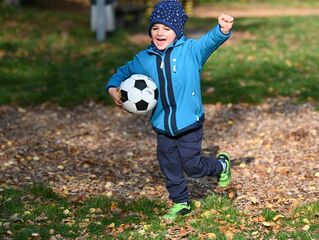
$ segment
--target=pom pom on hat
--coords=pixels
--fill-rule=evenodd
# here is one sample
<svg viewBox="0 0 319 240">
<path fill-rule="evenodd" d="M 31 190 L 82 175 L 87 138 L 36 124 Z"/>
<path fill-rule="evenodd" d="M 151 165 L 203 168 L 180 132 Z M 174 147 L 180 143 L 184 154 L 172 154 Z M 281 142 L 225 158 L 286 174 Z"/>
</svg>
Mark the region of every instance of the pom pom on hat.
<svg viewBox="0 0 319 240">
<path fill-rule="evenodd" d="M 167 26 L 173 30 L 176 34 L 178 39 L 179 38 L 184 34 L 184 26 L 188 17 L 185 13 L 182 4 L 177 0 L 165 0 L 156 4 L 152 12 L 149 20 L 148 29 L 148 33 L 151 37 L 151 29 L 154 24 L 159 23 L 163 24 Z"/>
</svg>

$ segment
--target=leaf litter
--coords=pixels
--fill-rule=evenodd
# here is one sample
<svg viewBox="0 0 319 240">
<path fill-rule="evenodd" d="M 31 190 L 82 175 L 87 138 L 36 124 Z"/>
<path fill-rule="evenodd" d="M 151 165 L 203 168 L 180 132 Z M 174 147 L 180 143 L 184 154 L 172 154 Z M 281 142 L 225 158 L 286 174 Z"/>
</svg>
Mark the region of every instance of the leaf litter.
<svg viewBox="0 0 319 240">
<path fill-rule="evenodd" d="M 72 198 L 81 200 L 94 195 L 100 195 L 125 199 L 134 199 L 142 197 L 161 199 L 167 202 L 168 196 L 165 189 L 164 182 L 156 157 L 156 136 L 148 122 L 148 116 L 134 116 L 117 108 L 93 103 L 69 108 L 64 108 L 49 104 L 29 107 L 0 106 L 0 182 L 2 186 L 18 187 L 37 182 L 47 183 L 55 192 Z M 319 201 L 319 167 L 318 163 L 319 149 L 319 113 L 311 103 L 295 104 L 288 98 L 268 100 L 259 105 L 237 104 L 224 104 L 205 105 L 206 117 L 204 128 L 203 155 L 214 155 L 219 150 L 228 151 L 232 157 L 234 181 L 226 190 L 218 188 L 215 178 L 188 179 L 192 200 L 198 200 L 213 193 L 227 196 L 232 199 L 235 206 L 254 215 L 260 214 L 264 208 L 290 213 L 292 209 L 304 203 Z M 267 222 L 263 221 L 266 227 Z"/>
</svg>

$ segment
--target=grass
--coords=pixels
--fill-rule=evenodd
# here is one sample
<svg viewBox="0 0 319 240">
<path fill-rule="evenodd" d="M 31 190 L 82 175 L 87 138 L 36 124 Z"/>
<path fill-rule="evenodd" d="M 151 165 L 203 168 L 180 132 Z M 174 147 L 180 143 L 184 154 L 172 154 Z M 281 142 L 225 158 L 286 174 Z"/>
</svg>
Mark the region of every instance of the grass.
<svg viewBox="0 0 319 240">
<path fill-rule="evenodd" d="M 160 239 L 178 237 L 187 237 L 187 239 L 275 239 L 319 239 L 319 222 L 318 218 L 319 202 L 308 204 L 294 210 L 288 217 L 269 209 L 265 209 L 259 216 L 251 216 L 235 208 L 230 199 L 216 195 L 212 195 L 193 203 L 193 213 L 188 217 L 179 219 L 174 223 L 165 223 L 158 217 L 165 213 L 167 207 L 164 203 L 158 200 L 141 199 L 125 202 L 115 199 L 98 196 L 79 201 L 74 201 L 60 196 L 47 186 L 43 184 L 34 184 L 21 189 L 16 189 L 5 187 L 0 189 L 1 206 L 0 219 L 0 235 L 7 238 L 21 240 L 33 238 L 49 239 L 53 237 L 59 239 L 83 237 L 87 239 Z"/>
<path fill-rule="evenodd" d="M 287 8 L 287 6 L 296 8 L 297 7 L 302 7 L 306 8 L 313 7 L 318 7 L 319 5 L 318 1 L 308 0 L 301 1 L 299 0 L 283 0 L 279 1 L 275 0 L 196 0 L 194 1 L 198 4 L 214 4 L 214 6 L 219 7 L 241 8 L 247 8 L 253 6 L 274 7 L 283 7 Z"/>
<path fill-rule="evenodd" d="M 190 217 L 178 219 L 177 223 L 169 224 L 161 221 L 159 217 L 167 210 L 166 203 L 156 200 L 142 199 L 126 202 L 101 196 L 92 197 L 82 201 L 74 201 L 59 195 L 46 185 L 36 184 L 20 189 L 5 187 L 0 188 L 0 239 L 49 239 L 53 236 L 58 239 L 74 239 L 80 236 L 86 239 L 163 239 L 183 236 L 189 239 L 262 239 L 319 239 L 318 202 L 301 206 L 287 216 L 272 209 L 265 209 L 260 216 L 251 216 L 235 208 L 230 200 L 224 197 L 213 195 L 193 203 L 193 213 Z M 127 62 L 139 50 L 146 45 L 133 45 L 127 40 L 132 30 L 119 29 L 108 36 L 108 41 L 100 44 L 95 42 L 95 35 L 89 31 L 89 16 L 28 8 L 8 8 L 0 7 L 0 19 L 2 26 L 0 34 L 0 105 L 5 104 L 31 105 L 49 102 L 65 105 L 74 105 L 89 101 L 95 101 L 111 104 L 110 98 L 105 95 L 104 86 L 108 78 L 113 74 L 117 67 Z M 205 103 L 227 102 L 241 102 L 258 103 L 269 97 L 290 96 L 300 101 L 319 101 L 318 79 L 319 71 L 318 67 L 319 43 L 316 33 L 319 26 L 319 16 L 308 17 L 283 17 L 238 19 L 235 25 L 233 43 L 217 51 L 207 62 L 203 71 L 203 95 Z M 187 26 L 187 33 L 198 29 L 205 31 L 217 20 L 191 18 Z M 144 25 L 135 30 L 145 30 Z M 214 94 L 208 94 L 213 88 Z"/>
<path fill-rule="evenodd" d="M 89 17 L 76 14 L 69 14 L 31 9 L 0 8 L 1 22 L 5 22 L 4 30 L 0 34 L 0 54 L 1 58 L 0 69 L 1 77 L 0 104 L 19 104 L 24 105 L 41 103 L 47 101 L 53 102 L 63 105 L 73 104 L 93 100 L 101 101 L 105 100 L 104 86 L 107 79 L 117 66 L 131 57 L 135 51 L 135 46 L 126 47 L 125 33 L 119 31 L 109 38 L 109 42 L 105 44 L 96 44 L 94 35 L 89 30 Z"/>
<path fill-rule="evenodd" d="M 0 7 L 0 20 L 2 24 L 2 30 L 0 34 L 0 104 L 32 105 L 47 102 L 52 102 L 61 105 L 73 105 L 91 101 L 95 101 L 110 104 L 111 100 L 106 94 L 104 88 L 106 82 L 118 67 L 130 60 L 144 45 L 134 45 L 129 42 L 129 37 L 132 32 L 144 31 L 146 25 L 130 28 L 135 30 L 119 29 L 107 36 L 107 43 L 96 43 L 94 34 L 89 29 L 89 16 L 84 14 L 66 13 L 46 10 L 38 10 L 30 8 L 14 8 Z M 205 103 L 228 102 L 236 103 L 241 102 L 258 103 L 269 97 L 290 96 L 301 101 L 319 101 L 318 81 L 319 71 L 318 67 L 319 41 L 316 35 L 319 24 L 319 16 L 308 16 L 306 17 L 283 17 L 238 19 L 235 24 L 234 31 L 234 43 L 216 52 L 207 62 L 203 71 L 203 95 Z M 217 19 L 201 19 L 191 18 L 187 24 L 186 33 L 195 30 L 206 31 Z M 215 90 L 213 94 L 207 94 L 211 88 Z"/>
<path fill-rule="evenodd" d="M 310 19 L 319 19 L 319 17 L 276 17 L 278 18 L 256 19 L 244 19 L 240 20 L 235 29 L 234 35 L 239 34 L 240 42 L 216 52 L 214 56 L 210 58 L 204 68 L 203 84 L 204 88 L 213 87 L 216 89 L 215 94 L 208 94 L 203 97 L 206 102 L 214 102 L 218 101 L 227 102 L 244 102 L 257 103 L 268 97 L 287 96 L 293 97 L 302 101 L 314 100 L 319 101 L 318 76 L 319 72 L 317 68 L 319 48 L 315 41 L 314 29 L 317 23 L 313 23 Z M 305 32 L 303 23 L 308 22 L 307 28 L 312 32 Z"/>
</svg>

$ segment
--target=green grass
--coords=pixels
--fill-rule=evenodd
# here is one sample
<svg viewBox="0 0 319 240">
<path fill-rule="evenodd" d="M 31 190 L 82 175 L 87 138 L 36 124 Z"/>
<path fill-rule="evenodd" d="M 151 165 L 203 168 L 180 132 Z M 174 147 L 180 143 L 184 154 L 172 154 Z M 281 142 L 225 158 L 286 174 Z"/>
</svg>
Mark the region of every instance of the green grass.
<svg viewBox="0 0 319 240">
<path fill-rule="evenodd" d="M 318 217 L 319 207 L 319 202 L 308 204 L 294 210 L 288 217 L 269 209 L 265 209 L 261 215 L 252 216 L 237 209 L 233 206 L 231 200 L 217 195 L 212 195 L 193 203 L 193 211 L 189 217 L 179 219 L 174 223 L 165 223 L 159 217 L 165 213 L 167 205 L 159 200 L 140 199 L 125 201 L 98 196 L 79 201 L 74 201 L 60 196 L 44 184 L 36 184 L 20 189 L 4 187 L 0 189 L 1 210 L 0 215 L 0 236 L 20 240 L 29 239 L 33 236 L 37 236 L 43 239 L 49 239 L 55 237 L 74 239 L 81 236 L 87 239 L 160 239 L 185 236 L 189 239 L 200 239 L 208 236 L 214 239 L 262 239 L 317 239 L 319 235 L 319 221 Z"/>
<path fill-rule="evenodd" d="M 287 6 L 290 7 L 318 7 L 319 5 L 318 1 L 310 0 L 306 0 L 302 1 L 298 0 L 283 0 L 279 1 L 275 0 L 195 0 L 196 3 L 201 5 L 206 4 L 214 4 L 214 6 L 219 7 L 243 8 L 255 6 L 259 6 L 276 7 L 283 7 L 287 8 Z"/>
<path fill-rule="evenodd" d="M 315 31 L 317 22 L 309 19 L 319 19 L 319 17 L 278 17 L 276 18 L 244 19 L 237 21 L 233 36 L 239 35 L 239 42 L 230 47 L 229 46 L 215 53 L 208 61 L 204 68 L 203 86 L 205 94 L 205 88 L 212 87 L 216 89 L 215 93 L 204 95 L 205 102 L 214 102 L 218 101 L 227 102 L 244 102 L 257 103 L 268 97 L 287 96 L 293 97 L 302 101 L 312 100 L 319 101 L 319 96 L 318 77 L 319 71 L 317 67 L 319 62 L 317 57 L 319 53 L 319 48 L 315 38 Z M 307 30 L 304 29 L 304 22 L 308 22 L 307 26 Z"/>
<path fill-rule="evenodd" d="M 0 96 L 0 104 L 8 104 L 12 103 L 24 105 L 37 104 L 48 101 L 63 105 L 74 104 L 92 100 L 105 101 L 105 95 L 104 86 L 108 78 L 120 64 L 122 64 L 136 52 L 136 46 L 127 46 L 126 33 L 120 30 L 110 36 L 108 42 L 104 44 L 96 44 L 94 34 L 89 31 L 89 16 L 74 14 L 68 14 L 24 8 L 20 9 L 6 8 L 0 7 L 0 19 L 3 24 L 0 36 L 0 81 L 1 85 Z"/>
<path fill-rule="evenodd" d="M 132 58 L 145 45 L 136 45 L 129 43 L 128 38 L 133 31 L 126 29 L 118 29 L 107 36 L 107 43 L 96 43 L 94 33 L 90 32 L 88 15 L 24 8 L 8 8 L 0 7 L 0 20 L 2 24 L 0 35 L 0 104 L 32 105 L 47 102 L 51 102 L 63 105 L 73 105 L 91 101 L 102 102 L 109 105 L 112 101 L 106 94 L 104 87 L 107 81 L 117 68 Z M 290 96 L 301 101 L 319 101 L 318 83 L 319 79 L 318 59 L 319 51 L 319 40 L 316 35 L 319 27 L 319 16 L 308 16 L 306 17 L 282 17 L 237 19 L 234 29 L 233 43 L 219 50 L 209 59 L 204 67 L 202 81 L 203 98 L 205 103 L 228 102 L 236 103 L 241 102 L 258 103 L 269 97 Z M 199 31 L 207 31 L 211 25 L 216 23 L 216 19 L 201 19 L 191 18 L 187 24 L 186 32 Z M 134 28 L 134 31 L 144 31 L 145 25 Z M 213 93 L 207 94 L 207 89 L 215 89 Z"/>
</svg>

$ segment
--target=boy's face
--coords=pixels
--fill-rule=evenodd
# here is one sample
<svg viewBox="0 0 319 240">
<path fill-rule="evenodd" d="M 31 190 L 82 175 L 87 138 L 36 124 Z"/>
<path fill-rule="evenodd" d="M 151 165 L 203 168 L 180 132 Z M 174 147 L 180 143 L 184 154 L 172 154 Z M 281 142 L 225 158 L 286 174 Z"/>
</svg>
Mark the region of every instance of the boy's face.
<svg viewBox="0 0 319 240">
<path fill-rule="evenodd" d="M 151 37 L 153 42 L 159 50 L 164 50 L 173 42 L 176 37 L 176 35 L 174 31 L 170 28 L 163 24 L 157 23 L 158 24 L 154 24 L 151 29 Z"/>
</svg>

